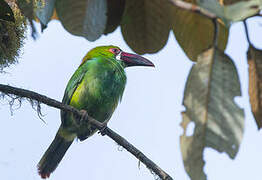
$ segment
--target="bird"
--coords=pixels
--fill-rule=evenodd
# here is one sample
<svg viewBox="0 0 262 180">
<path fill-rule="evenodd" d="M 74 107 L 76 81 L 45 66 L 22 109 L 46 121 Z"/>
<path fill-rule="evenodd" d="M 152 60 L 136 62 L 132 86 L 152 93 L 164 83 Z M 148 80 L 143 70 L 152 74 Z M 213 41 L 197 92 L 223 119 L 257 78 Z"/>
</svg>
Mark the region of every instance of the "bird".
<svg viewBox="0 0 262 180">
<path fill-rule="evenodd" d="M 127 76 L 126 78 L 125 68 L 135 66 L 149 66 L 154 67 L 154 64 L 149 60 L 139 55 L 125 52 L 116 46 L 111 45 L 107 46 L 99 46 L 92 49 L 84 56 L 81 63 L 68 82 L 64 94 L 62 102 L 64 104 L 72 106 L 82 112 L 86 112 L 88 115 L 101 123 L 107 123 L 111 117 L 118 104 L 122 98 L 126 83 Z M 89 123 L 80 123 L 79 118 L 75 117 L 72 113 L 61 110 L 60 114 L 61 118 L 61 124 L 54 139 L 42 157 L 37 166 L 39 175 L 44 179 L 48 178 L 53 171 L 55 170 L 73 141 L 78 138 L 82 142 L 99 130 Z"/>
</svg>

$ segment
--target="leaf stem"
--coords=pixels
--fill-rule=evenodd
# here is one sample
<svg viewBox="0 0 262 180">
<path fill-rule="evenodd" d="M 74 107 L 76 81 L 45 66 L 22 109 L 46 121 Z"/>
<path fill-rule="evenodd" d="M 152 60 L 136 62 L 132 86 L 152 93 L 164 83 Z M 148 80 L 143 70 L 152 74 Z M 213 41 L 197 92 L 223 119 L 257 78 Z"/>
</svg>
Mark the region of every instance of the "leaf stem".
<svg viewBox="0 0 262 180">
<path fill-rule="evenodd" d="M 247 25 L 247 20 L 246 18 L 243 22 L 245 30 L 246 37 L 247 41 L 250 46 L 254 46 L 253 45 L 250 40 L 249 33 Z"/>
</svg>

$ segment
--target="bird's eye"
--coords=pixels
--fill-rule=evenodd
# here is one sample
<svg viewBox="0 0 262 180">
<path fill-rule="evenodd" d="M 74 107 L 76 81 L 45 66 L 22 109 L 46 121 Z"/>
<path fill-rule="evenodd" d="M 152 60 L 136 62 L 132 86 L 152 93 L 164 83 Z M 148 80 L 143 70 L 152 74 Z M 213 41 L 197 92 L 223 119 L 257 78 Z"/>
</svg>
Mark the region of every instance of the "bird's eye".
<svg viewBox="0 0 262 180">
<path fill-rule="evenodd" d="M 114 54 L 116 55 L 120 53 L 120 50 L 115 48 L 111 48 L 110 51 Z"/>
</svg>

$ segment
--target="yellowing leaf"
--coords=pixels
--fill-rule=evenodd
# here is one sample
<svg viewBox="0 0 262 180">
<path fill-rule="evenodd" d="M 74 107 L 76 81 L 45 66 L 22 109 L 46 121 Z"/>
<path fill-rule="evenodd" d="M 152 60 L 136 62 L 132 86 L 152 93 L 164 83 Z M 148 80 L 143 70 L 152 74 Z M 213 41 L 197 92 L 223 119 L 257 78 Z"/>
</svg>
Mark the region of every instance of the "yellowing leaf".
<svg viewBox="0 0 262 180">
<path fill-rule="evenodd" d="M 186 108 L 186 111 L 182 113 L 183 119 L 181 124 L 184 129 L 184 133 L 180 138 L 180 144 L 185 168 L 192 180 L 205 180 L 206 176 L 203 171 L 204 162 L 203 157 L 203 151 L 205 147 L 210 147 L 220 152 L 226 152 L 231 158 L 235 157 L 243 137 L 244 121 L 244 111 L 236 105 L 234 101 L 234 98 L 241 95 L 239 79 L 236 68 L 232 60 L 221 51 L 214 48 L 212 48 L 199 55 L 197 63 L 192 68 L 188 78 L 184 95 L 183 103 Z M 195 124 L 194 132 L 192 136 L 186 136 L 187 125 L 191 122 Z"/>
<path fill-rule="evenodd" d="M 256 123 L 259 130 L 262 126 L 262 51 L 250 46 L 248 52 L 249 75 L 249 91 L 250 101 L 252 112 L 256 121 Z"/>
<path fill-rule="evenodd" d="M 172 23 L 173 27 L 172 28 L 175 36 L 179 44 L 189 58 L 193 61 L 197 61 L 197 56 L 212 45 L 214 36 L 214 26 L 211 20 L 198 14 L 189 11 L 183 10 L 173 6 L 172 13 Z M 228 38 L 228 29 L 223 25 L 219 23 L 219 28 L 218 47 L 222 50 L 224 50 L 226 46 Z M 188 2 L 195 4 L 195 0 L 185 0 Z"/>
<path fill-rule="evenodd" d="M 59 19 L 66 30 L 75 35 L 84 37 L 90 41 L 94 41 L 100 37 L 103 33 L 105 29 L 106 23 L 107 1 L 105 0 L 76 0 L 78 1 L 72 0 L 56 0 L 56 4 L 55 5 L 57 14 Z"/>
<path fill-rule="evenodd" d="M 168 39 L 170 29 L 169 12 L 171 5 L 168 1 L 164 0 L 126 0 L 126 5 L 121 24 L 121 29 L 123 37 L 126 42 L 135 52 L 139 54 L 150 53 L 154 53 L 158 51 L 163 48 L 166 43 Z"/>
</svg>

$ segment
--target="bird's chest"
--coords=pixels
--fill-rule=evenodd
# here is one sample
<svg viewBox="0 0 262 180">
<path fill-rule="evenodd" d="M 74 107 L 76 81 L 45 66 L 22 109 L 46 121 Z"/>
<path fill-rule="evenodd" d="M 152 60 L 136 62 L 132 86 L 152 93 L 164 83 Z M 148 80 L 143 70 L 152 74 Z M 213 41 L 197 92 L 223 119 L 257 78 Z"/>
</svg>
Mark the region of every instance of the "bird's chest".
<svg viewBox="0 0 262 180">
<path fill-rule="evenodd" d="M 110 118 L 122 95 L 124 88 L 125 84 L 125 80 L 120 74 L 115 71 L 111 70 L 112 71 L 105 71 L 96 75 L 91 73 L 90 74 L 86 74 L 83 80 L 74 93 L 70 104 L 74 106 L 79 109 L 83 109 L 87 110 L 88 114 L 93 117 L 102 122 Z"/>
</svg>

